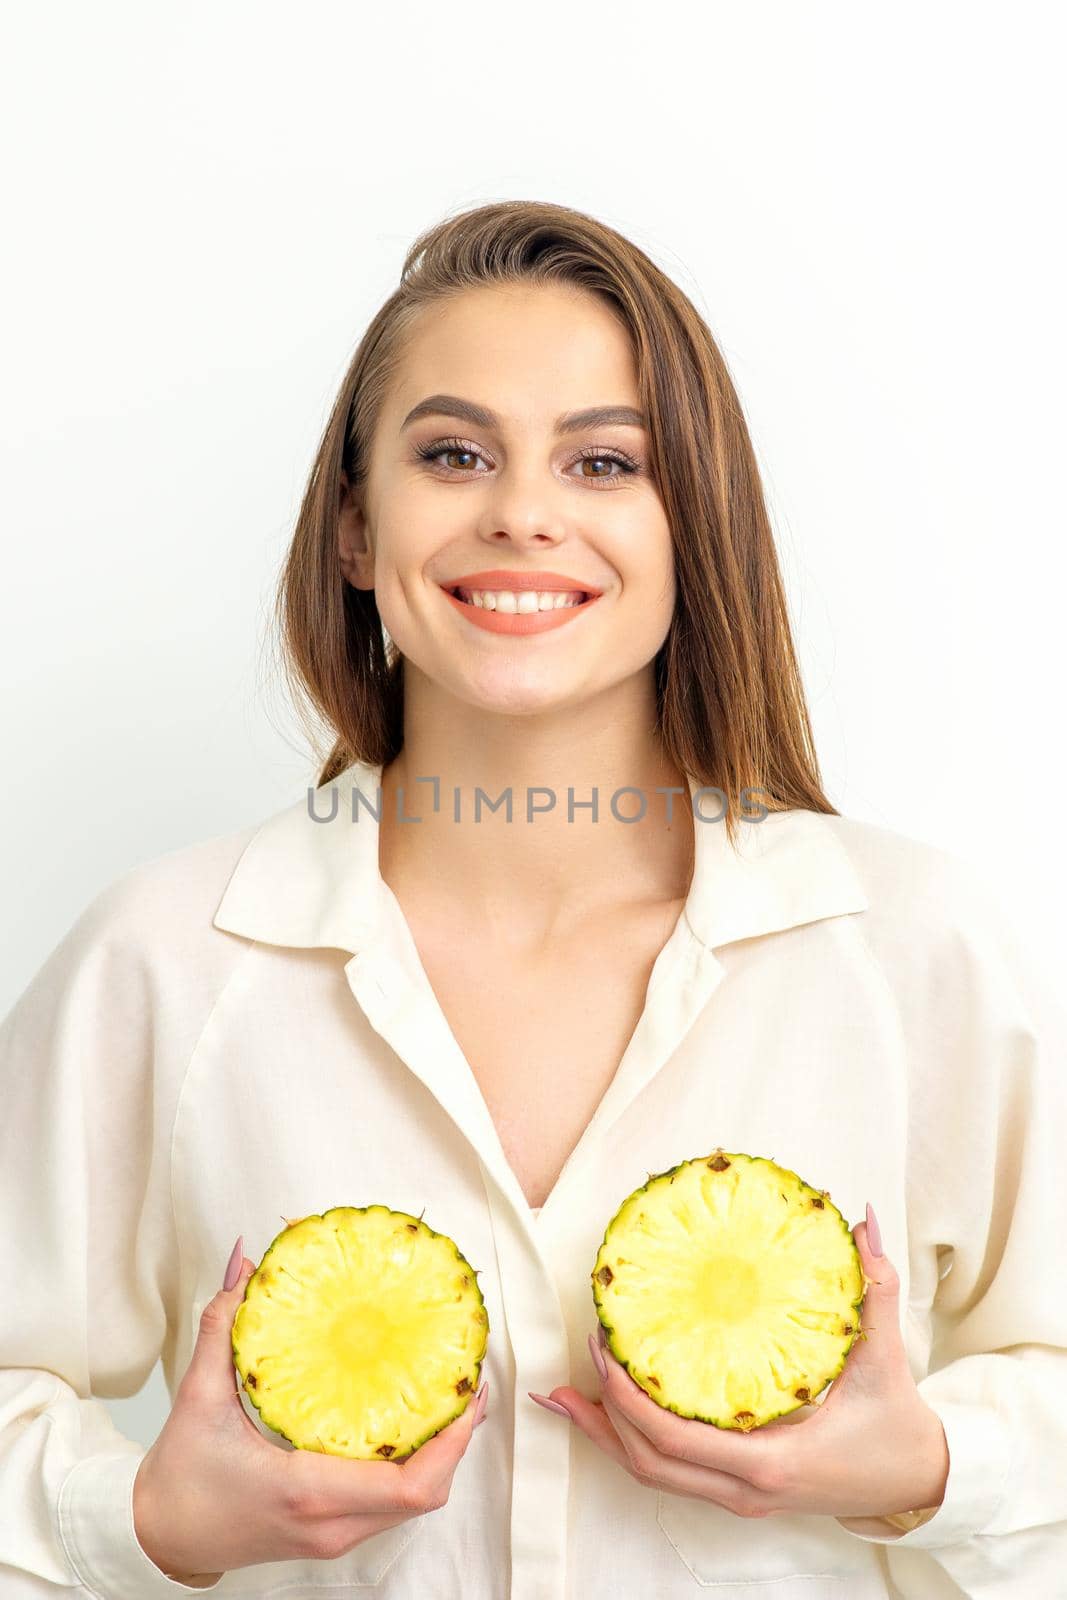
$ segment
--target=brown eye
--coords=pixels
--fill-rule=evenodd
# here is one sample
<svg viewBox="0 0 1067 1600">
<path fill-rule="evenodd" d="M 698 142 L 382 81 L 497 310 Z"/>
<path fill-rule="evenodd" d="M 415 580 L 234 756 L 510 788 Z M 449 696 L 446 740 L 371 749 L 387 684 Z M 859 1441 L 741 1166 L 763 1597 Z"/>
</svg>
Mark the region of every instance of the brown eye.
<svg viewBox="0 0 1067 1600">
<path fill-rule="evenodd" d="M 578 461 L 583 470 L 581 474 L 587 481 L 602 482 L 613 486 L 628 476 L 636 474 L 641 470 L 638 463 L 618 450 L 590 447 L 579 454 Z M 600 467 L 605 467 L 609 470 L 587 473 L 584 469 L 587 462 Z M 611 471 L 611 467 L 617 467 L 619 471 Z"/>
<path fill-rule="evenodd" d="M 455 458 L 464 458 L 468 463 L 482 459 L 479 453 L 458 439 L 441 439 L 416 448 L 416 454 L 419 459 L 435 466 L 439 465 L 446 471 L 471 476 L 477 475 L 468 465 L 455 465 Z"/>
</svg>

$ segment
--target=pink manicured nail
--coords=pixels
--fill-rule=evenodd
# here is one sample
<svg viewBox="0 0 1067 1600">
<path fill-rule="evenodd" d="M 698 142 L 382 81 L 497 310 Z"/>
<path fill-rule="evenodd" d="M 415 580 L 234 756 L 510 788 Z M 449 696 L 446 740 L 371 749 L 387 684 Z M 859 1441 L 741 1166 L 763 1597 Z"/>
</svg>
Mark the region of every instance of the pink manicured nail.
<svg viewBox="0 0 1067 1600">
<path fill-rule="evenodd" d="M 477 1427 L 485 1418 L 487 1408 L 489 1384 L 487 1379 L 483 1384 L 476 1397 L 473 1427 Z"/>
<path fill-rule="evenodd" d="M 223 1285 L 224 1291 L 230 1291 L 236 1284 L 240 1275 L 243 1258 L 243 1236 L 239 1236 L 232 1251 L 225 1273 Z"/>
<path fill-rule="evenodd" d="M 877 1257 L 883 1257 L 884 1251 L 879 1226 L 874 1210 L 868 1201 L 866 1208 L 866 1222 L 867 1240 L 873 1255 Z"/>
<path fill-rule="evenodd" d="M 568 1409 L 564 1406 L 547 1397 L 528 1391 L 529 1397 L 537 1403 L 545 1408 L 571 1419 L 571 1415 Z"/>
<path fill-rule="evenodd" d="M 588 1340 L 590 1352 L 601 1381 L 606 1381 L 608 1376 L 607 1364 L 603 1353 L 594 1337 L 590 1333 Z"/>
</svg>

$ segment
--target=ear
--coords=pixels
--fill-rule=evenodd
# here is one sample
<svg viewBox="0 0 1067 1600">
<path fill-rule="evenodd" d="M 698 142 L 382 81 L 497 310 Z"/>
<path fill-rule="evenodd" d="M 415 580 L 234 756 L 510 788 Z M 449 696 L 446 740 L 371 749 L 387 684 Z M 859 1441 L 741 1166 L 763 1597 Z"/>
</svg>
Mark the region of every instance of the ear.
<svg viewBox="0 0 1067 1600">
<path fill-rule="evenodd" d="M 366 522 L 358 495 L 353 491 L 346 474 L 342 471 L 339 501 L 338 530 L 338 558 L 343 575 L 352 586 L 362 590 L 374 590 L 374 557 L 368 543 Z"/>
</svg>

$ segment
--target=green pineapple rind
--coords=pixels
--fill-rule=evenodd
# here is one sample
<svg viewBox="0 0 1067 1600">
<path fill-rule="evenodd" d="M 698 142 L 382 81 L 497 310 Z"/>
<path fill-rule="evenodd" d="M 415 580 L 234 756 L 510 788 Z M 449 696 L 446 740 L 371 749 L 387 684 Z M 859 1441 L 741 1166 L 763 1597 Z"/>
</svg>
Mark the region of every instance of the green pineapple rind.
<svg viewBox="0 0 1067 1600">
<path fill-rule="evenodd" d="M 592 1291 L 598 1321 L 604 1330 L 606 1343 L 614 1358 L 627 1372 L 632 1379 L 657 1405 L 687 1420 L 697 1420 L 726 1431 L 754 1431 L 736 1424 L 722 1423 L 696 1412 L 687 1412 L 670 1403 L 646 1383 L 615 1339 L 616 1330 L 607 1318 L 596 1274 L 604 1263 L 604 1251 L 611 1248 L 611 1233 L 622 1212 L 634 1199 L 665 1179 L 672 1179 L 683 1168 L 706 1163 L 716 1156 L 725 1156 L 727 1163 L 763 1161 L 797 1183 L 801 1192 L 820 1197 L 823 1207 L 836 1217 L 855 1258 L 857 1269 L 864 1287 L 857 1299 L 850 1302 L 855 1313 L 853 1334 L 838 1366 L 826 1379 L 820 1393 L 843 1372 L 852 1347 L 862 1335 L 861 1321 L 867 1281 L 858 1247 L 845 1219 L 826 1191 L 820 1191 L 808 1184 L 794 1171 L 764 1158 L 754 1157 L 742 1152 L 727 1152 L 718 1147 L 707 1156 L 688 1158 L 659 1173 L 649 1174 L 647 1182 L 630 1192 L 622 1201 L 608 1223 L 591 1274 Z M 799 1400 L 755 1425 L 761 1427 L 792 1414 L 810 1401 Z"/>
<path fill-rule="evenodd" d="M 489 1321 L 484 1296 L 477 1281 L 477 1272 L 472 1268 L 451 1237 L 431 1228 L 423 1219 L 378 1204 L 359 1207 L 335 1206 L 320 1214 L 313 1213 L 299 1219 L 301 1223 L 310 1220 L 324 1221 L 335 1212 L 359 1212 L 381 1211 L 417 1225 L 420 1230 L 445 1241 L 452 1249 L 459 1265 L 469 1275 L 484 1322 L 484 1334 L 481 1350 L 476 1360 L 470 1390 L 462 1396 L 455 1412 L 437 1427 L 431 1429 L 413 1445 L 407 1455 L 389 1457 L 390 1462 L 399 1463 L 462 1415 L 478 1389 L 488 1341 Z M 243 1390 L 259 1413 L 265 1425 L 298 1449 L 306 1449 L 291 1438 L 277 1420 L 272 1420 L 264 1405 L 270 1398 L 265 1394 L 261 1397 L 247 1383 L 249 1364 L 243 1361 L 236 1332 L 240 1305 L 231 1328 L 231 1344 L 235 1365 L 241 1377 Z M 295 1222 L 279 1232 L 272 1241 L 246 1284 L 241 1304 L 248 1300 L 250 1287 L 260 1278 L 274 1250 L 290 1231 Z"/>
</svg>

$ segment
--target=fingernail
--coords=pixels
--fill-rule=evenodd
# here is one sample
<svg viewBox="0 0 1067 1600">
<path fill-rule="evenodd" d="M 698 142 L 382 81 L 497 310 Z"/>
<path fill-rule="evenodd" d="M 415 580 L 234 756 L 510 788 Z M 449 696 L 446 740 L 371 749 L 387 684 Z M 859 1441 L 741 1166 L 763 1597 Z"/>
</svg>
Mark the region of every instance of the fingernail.
<svg viewBox="0 0 1067 1600">
<path fill-rule="evenodd" d="M 603 1353 L 594 1337 L 590 1333 L 588 1340 L 590 1352 L 601 1381 L 606 1381 L 608 1376 L 607 1364 Z"/>
<path fill-rule="evenodd" d="M 879 1226 L 874 1210 L 868 1201 L 866 1208 L 866 1221 L 867 1241 L 872 1253 L 876 1257 L 883 1257 L 884 1251 Z"/>
<path fill-rule="evenodd" d="M 529 1397 L 544 1408 L 571 1419 L 571 1414 L 567 1408 L 547 1397 L 528 1391 Z"/>
<path fill-rule="evenodd" d="M 487 1379 L 482 1385 L 476 1397 L 474 1422 L 472 1427 L 477 1427 L 484 1420 L 487 1408 L 489 1383 Z"/>
<path fill-rule="evenodd" d="M 236 1284 L 240 1275 L 243 1256 L 243 1236 L 239 1236 L 232 1251 L 225 1273 L 223 1284 L 224 1291 L 230 1291 Z"/>
</svg>

